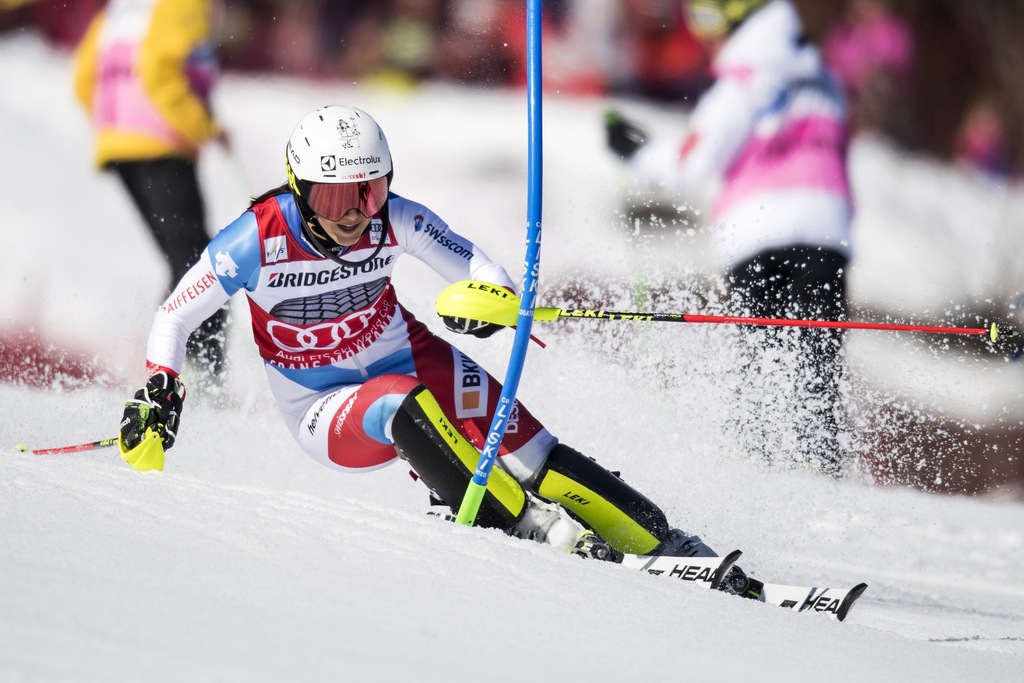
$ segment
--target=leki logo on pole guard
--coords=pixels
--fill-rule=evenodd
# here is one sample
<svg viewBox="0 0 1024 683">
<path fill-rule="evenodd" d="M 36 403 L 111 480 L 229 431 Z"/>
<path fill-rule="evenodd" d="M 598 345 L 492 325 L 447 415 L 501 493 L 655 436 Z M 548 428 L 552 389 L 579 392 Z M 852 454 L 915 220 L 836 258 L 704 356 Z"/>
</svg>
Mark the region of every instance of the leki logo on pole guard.
<svg viewBox="0 0 1024 683">
<path fill-rule="evenodd" d="M 267 325 L 267 332 L 280 349 L 295 353 L 311 351 L 328 351 L 336 348 L 345 340 L 353 337 L 364 331 L 370 324 L 377 312 L 375 307 L 354 313 L 340 320 L 327 322 L 307 327 L 299 327 L 277 320 L 270 320 Z"/>
</svg>

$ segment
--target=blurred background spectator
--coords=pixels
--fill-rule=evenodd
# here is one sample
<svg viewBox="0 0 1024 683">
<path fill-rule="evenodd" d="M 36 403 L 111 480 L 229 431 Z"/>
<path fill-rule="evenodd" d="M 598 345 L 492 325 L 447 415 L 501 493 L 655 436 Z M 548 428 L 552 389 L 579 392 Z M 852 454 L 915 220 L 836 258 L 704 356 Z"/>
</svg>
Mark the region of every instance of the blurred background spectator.
<svg viewBox="0 0 1024 683">
<path fill-rule="evenodd" d="M 1009 143 L 1005 110 L 994 96 L 985 96 L 975 102 L 967 112 L 954 142 L 954 152 L 956 161 L 961 165 L 996 179 L 1007 177 L 1011 171 L 1011 162 L 1009 154 Z"/>
<path fill-rule="evenodd" d="M 168 293 L 197 260 L 209 240 L 205 216 L 205 205 L 195 164 L 202 145 L 215 139 L 227 148 L 227 135 L 219 126 L 209 104 L 217 73 L 215 42 L 223 7 L 220 0 L 113 0 L 94 18 L 77 48 L 74 64 L 74 89 L 95 130 L 95 159 L 98 169 L 113 172 L 121 180 L 170 267 Z M 226 306 L 215 313 L 188 338 L 188 356 L 192 362 L 192 375 L 219 379 L 224 374 L 227 310 Z"/>
<path fill-rule="evenodd" d="M 885 0 L 849 0 L 841 17 L 829 28 L 822 45 L 824 59 L 845 91 L 850 111 L 850 119 L 854 130 L 890 131 L 904 124 L 903 117 L 906 101 L 902 96 L 910 77 L 914 50 L 914 40 L 912 30 L 908 23 L 893 13 Z"/>
<path fill-rule="evenodd" d="M 1024 7 L 1023 0 L 796 0 L 810 39 L 820 44 L 828 62 L 848 92 L 856 130 L 879 132 L 904 147 L 949 160 L 970 160 L 971 165 L 1012 177 L 1021 166 L 1024 123 Z M 343 79 L 381 87 L 407 88 L 427 80 L 443 80 L 475 87 L 521 87 L 525 82 L 525 13 L 523 0 L 229 0 L 219 51 L 224 70 L 288 74 L 320 79 Z M 545 86 L 551 93 L 596 96 L 612 95 L 682 103 L 692 102 L 709 84 L 707 57 L 681 21 L 685 0 L 546 0 L 544 4 Z M 0 31 L 36 30 L 61 47 L 72 48 L 105 0 L 0 0 Z"/>
<path fill-rule="evenodd" d="M 683 100 L 694 101 L 701 91 L 710 86 L 712 80 L 708 73 L 708 61 L 704 46 L 692 36 L 683 20 L 684 2 L 660 0 L 622 0 L 620 24 L 620 55 L 626 67 L 612 84 L 613 93 L 665 100 Z"/>
</svg>

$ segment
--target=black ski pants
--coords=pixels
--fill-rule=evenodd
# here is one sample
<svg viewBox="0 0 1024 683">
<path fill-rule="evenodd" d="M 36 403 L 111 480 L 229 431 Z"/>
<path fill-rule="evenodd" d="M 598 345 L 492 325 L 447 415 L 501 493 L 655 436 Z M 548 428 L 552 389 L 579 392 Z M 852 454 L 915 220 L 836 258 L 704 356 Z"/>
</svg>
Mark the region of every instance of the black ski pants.
<svg viewBox="0 0 1024 683">
<path fill-rule="evenodd" d="M 164 157 L 152 159 L 112 162 L 108 165 L 122 180 L 171 269 L 171 282 L 168 293 L 182 278 L 206 247 L 210 239 L 205 227 L 205 208 L 197 177 L 195 165 L 192 161 L 177 157 Z M 209 318 L 189 339 L 188 350 L 190 357 L 218 376 L 224 369 L 224 330 L 227 312 L 226 306 Z"/>
<path fill-rule="evenodd" d="M 747 328 L 743 334 L 746 350 L 745 373 L 763 373 L 768 365 L 763 362 L 768 347 L 781 348 L 799 364 L 790 377 L 795 389 L 796 403 L 790 412 L 796 421 L 798 459 L 814 463 L 827 474 L 838 475 L 842 466 L 843 454 L 838 438 L 844 419 L 839 386 L 843 370 L 842 357 L 843 331 L 800 328 Z M 796 318 L 841 321 L 847 318 L 846 275 L 847 257 L 835 251 L 816 247 L 797 246 L 765 251 L 731 269 L 729 275 L 732 290 L 739 296 L 746 315 L 769 318 Z M 776 455 L 765 452 L 764 456 L 771 461 Z"/>
</svg>

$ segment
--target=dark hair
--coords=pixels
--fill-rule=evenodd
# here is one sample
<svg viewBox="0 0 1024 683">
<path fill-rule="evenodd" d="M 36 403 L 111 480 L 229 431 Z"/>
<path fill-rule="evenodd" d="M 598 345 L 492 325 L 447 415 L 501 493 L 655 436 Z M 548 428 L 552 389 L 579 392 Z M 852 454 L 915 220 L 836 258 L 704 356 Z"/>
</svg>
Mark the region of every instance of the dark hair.
<svg viewBox="0 0 1024 683">
<path fill-rule="evenodd" d="M 256 205 L 261 203 L 275 196 L 283 194 L 289 194 L 291 190 L 287 182 L 278 187 L 270 190 L 252 199 L 248 208 L 251 209 Z"/>
</svg>

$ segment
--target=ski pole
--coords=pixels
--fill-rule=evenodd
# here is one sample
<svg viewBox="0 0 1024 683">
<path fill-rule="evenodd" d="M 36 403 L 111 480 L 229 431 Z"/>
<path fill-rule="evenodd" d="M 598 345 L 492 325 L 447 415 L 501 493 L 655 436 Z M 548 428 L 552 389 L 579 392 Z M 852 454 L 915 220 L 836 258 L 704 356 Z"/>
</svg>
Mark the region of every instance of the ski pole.
<svg viewBox="0 0 1024 683">
<path fill-rule="evenodd" d="M 511 415 L 530 340 L 538 275 L 541 239 L 542 173 L 542 149 L 541 26 L 541 0 L 527 0 L 527 92 L 528 114 L 528 182 L 527 239 L 522 291 L 524 297 L 521 303 L 516 296 L 511 325 L 516 325 L 515 336 L 504 383 L 492 423 L 477 465 L 457 514 L 456 523 L 473 526 L 485 493 L 490 473 L 495 461 Z"/>
<path fill-rule="evenodd" d="M 535 320 L 548 321 L 566 318 L 584 320 L 617 320 L 641 322 L 672 322 L 698 324 L 702 323 L 837 329 L 857 329 L 974 335 L 986 335 L 995 343 L 1001 332 L 994 322 L 987 328 L 967 328 L 811 320 L 725 316 L 713 316 L 667 313 L 633 312 L 536 307 L 534 312 Z M 468 318 L 501 325 L 512 325 L 519 305 L 517 296 L 504 289 L 480 281 L 463 281 L 447 287 L 437 299 L 435 307 L 440 315 Z M 1001 334 L 1006 337 L 1017 336 L 1017 331 L 1009 331 Z"/>
<path fill-rule="evenodd" d="M 114 446 L 118 445 L 118 438 L 114 437 L 85 444 L 47 449 L 29 450 L 27 446 L 21 445 L 16 446 L 16 450 L 23 452 L 30 452 L 37 455 L 63 454 L 87 451 Z"/>
</svg>

